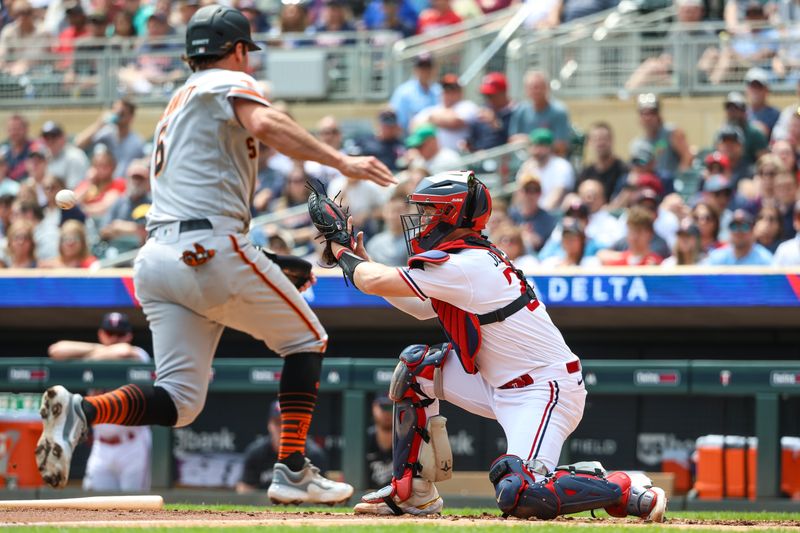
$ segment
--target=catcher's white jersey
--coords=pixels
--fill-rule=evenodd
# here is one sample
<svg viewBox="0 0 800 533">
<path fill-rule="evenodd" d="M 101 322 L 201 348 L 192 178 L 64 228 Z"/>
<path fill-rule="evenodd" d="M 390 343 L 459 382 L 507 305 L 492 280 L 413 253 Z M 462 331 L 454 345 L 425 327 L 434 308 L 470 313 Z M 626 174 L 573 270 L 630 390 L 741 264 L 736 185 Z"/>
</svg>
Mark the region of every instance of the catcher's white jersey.
<svg viewBox="0 0 800 533">
<path fill-rule="evenodd" d="M 209 69 L 192 74 L 181 89 L 176 91 L 157 125 L 155 144 L 151 162 L 152 205 L 148 215 L 148 230 L 168 222 L 222 216 L 242 220 L 246 225 L 250 219 L 250 201 L 254 192 L 257 170 L 258 143 L 237 120 L 233 106 L 233 98 L 242 98 L 268 105 L 254 79 L 245 73 L 216 69 Z"/>
<path fill-rule="evenodd" d="M 446 262 L 439 264 L 426 263 L 423 269 L 401 268 L 400 272 L 421 299 L 434 298 L 451 304 L 467 312 L 479 314 L 491 312 L 501 308 L 513 301 L 520 295 L 519 279 L 511 272 L 486 249 L 468 249 L 451 255 Z M 540 302 L 538 307 L 532 311 L 524 308 L 503 321 L 481 327 L 482 345 L 476 356 L 476 363 L 484 379 L 493 386 L 497 387 L 527 372 L 556 364 L 569 362 L 577 358 L 571 351 L 546 311 L 544 304 Z"/>
</svg>

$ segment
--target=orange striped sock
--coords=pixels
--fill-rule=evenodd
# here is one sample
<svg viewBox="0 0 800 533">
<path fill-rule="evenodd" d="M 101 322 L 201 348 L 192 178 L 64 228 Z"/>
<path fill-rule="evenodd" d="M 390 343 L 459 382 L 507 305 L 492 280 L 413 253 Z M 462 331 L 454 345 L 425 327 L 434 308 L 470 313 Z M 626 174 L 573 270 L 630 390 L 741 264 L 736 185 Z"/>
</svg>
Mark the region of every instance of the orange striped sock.
<svg viewBox="0 0 800 533">
<path fill-rule="evenodd" d="M 139 387 L 131 384 L 122 387 L 108 393 L 87 397 L 83 399 L 94 408 L 94 414 L 89 421 L 92 425 L 99 424 L 113 424 L 130 426 L 139 425 L 145 412 L 146 404 L 145 395 Z"/>
<path fill-rule="evenodd" d="M 281 461 L 293 453 L 297 453 L 304 457 L 306 440 L 316 402 L 317 395 L 313 393 L 297 392 L 279 394 L 281 426 L 278 460 Z"/>
</svg>

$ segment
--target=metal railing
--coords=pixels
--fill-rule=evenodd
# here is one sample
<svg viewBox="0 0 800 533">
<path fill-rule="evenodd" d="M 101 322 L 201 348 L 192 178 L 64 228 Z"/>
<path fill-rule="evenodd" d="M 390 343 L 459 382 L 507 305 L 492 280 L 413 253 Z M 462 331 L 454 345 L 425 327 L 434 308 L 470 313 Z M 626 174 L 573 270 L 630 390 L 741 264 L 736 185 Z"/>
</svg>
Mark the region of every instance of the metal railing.
<svg viewBox="0 0 800 533">
<path fill-rule="evenodd" d="M 794 91 L 798 77 L 795 70 L 800 64 L 800 33 L 795 29 L 780 32 L 768 27 L 761 33 L 731 35 L 726 32 L 723 22 L 707 22 L 696 24 L 664 24 L 666 11 L 642 19 L 625 27 L 601 27 L 545 40 L 527 36 L 519 38 L 508 46 L 507 60 L 509 77 L 533 68 L 545 71 L 551 76 L 553 86 L 561 97 L 580 98 L 615 96 L 624 98 L 633 92 L 651 92 L 686 95 L 721 93 L 733 90 L 742 90 L 744 77 L 750 67 L 764 68 L 770 75 L 770 86 L 773 91 Z M 759 60 L 749 59 L 745 52 L 749 49 L 772 51 Z M 776 71 L 774 57 L 785 67 L 785 72 Z"/>
<path fill-rule="evenodd" d="M 2 60 L 0 71 L 0 99 L 4 107 L 91 105 L 107 105 L 123 95 L 135 96 L 140 103 L 165 104 L 175 87 L 180 86 L 190 74 L 190 69 L 180 60 L 185 48 L 181 36 L 147 41 L 145 49 L 140 41 L 129 39 L 90 39 L 77 41 L 74 52 L 55 52 L 56 41 L 45 41 L 24 48 L 12 49 Z M 277 37 L 266 34 L 253 36 L 257 42 L 266 44 L 264 51 L 251 53 L 250 63 L 255 79 L 274 80 L 275 97 L 289 99 L 318 99 L 356 101 L 386 101 L 393 87 L 391 60 L 391 49 L 400 36 L 394 32 L 377 31 L 371 32 L 302 34 L 285 34 Z M 305 85 L 316 84 L 313 95 L 292 91 L 291 80 L 300 80 Z"/>
</svg>

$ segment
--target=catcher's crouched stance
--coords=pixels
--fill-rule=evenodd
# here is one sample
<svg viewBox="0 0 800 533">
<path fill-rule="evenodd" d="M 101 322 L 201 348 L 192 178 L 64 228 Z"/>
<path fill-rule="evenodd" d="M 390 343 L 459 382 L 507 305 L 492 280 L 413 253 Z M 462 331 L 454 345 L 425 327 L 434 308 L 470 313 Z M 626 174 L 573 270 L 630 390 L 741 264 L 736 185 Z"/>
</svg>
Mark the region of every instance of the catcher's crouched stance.
<svg viewBox="0 0 800 533">
<path fill-rule="evenodd" d="M 391 485 L 364 496 L 354 511 L 369 514 L 436 514 L 444 507 L 434 482 L 450 478 L 453 465 L 444 419 L 439 413 L 439 401 L 444 399 L 471 412 L 499 421 L 508 440 L 508 453 L 494 460 L 489 473 L 499 507 L 507 517 L 551 519 L 559 515 L 601 508 L 617 518 L 631 515 L 662 522 L 667 502 L 662 489 L 638 484 L 623 472 L 606 473 L 596 461 L 556 467 L 563 441 L 577 426 L 583 414 L 586 393 L 579 359 L 572 353 L 524 277 L 498 248 L 481 235 L 492 210 L 489 190 L 470 172 L 451 172 L 424 178 L 408 198 L 418 213 L 401 216 L 410 257 L 407 268 L 393 268 L 368 260 L 360 235 L 354 239 L 345 213 L 319 190 L 311 194 L 308 208 L 315 224 L 327 241 L 325 260 L 337 262 L 350 282 L 362 292 L 384 296 L 393 306 L 420 319 L 437 317 L 450 342 L 436 346 L 414 345 L 404 349 L 390 384 L 390 396 L 394 402 L 393 477 Z"/>
</svg>

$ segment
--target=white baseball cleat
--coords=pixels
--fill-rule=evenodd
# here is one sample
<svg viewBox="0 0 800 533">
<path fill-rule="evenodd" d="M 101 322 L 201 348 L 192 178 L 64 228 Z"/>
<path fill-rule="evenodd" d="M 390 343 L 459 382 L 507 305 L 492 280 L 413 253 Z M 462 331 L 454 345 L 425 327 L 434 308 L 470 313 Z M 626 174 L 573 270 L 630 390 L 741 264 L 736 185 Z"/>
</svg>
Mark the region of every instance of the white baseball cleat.
<svg viewBox="0 0 800 533">
<path fill-rule="evenodd" d="M 653 493 L 655 501 L 649 513 L 643 518 L 647 522 L 656 522 L 658 523 L 663 522 L 667 504 L 667 498 L 663 489 L 656 487 L 650 487 L 649 491 Z"/>
<path fill-rule="evenodd" d="M 292 471 L 284 463 L 276 463 L 273 470 L 273 478 L 267 493 L 270 500 L 276 504 L 292 504 L 311 503 L 332 505 L 344 503 L 352 496 L 354 489 L 350 484 L 329 480 L 321 475 L 318 468 L 311 463 L 309 459 L 305 458 L 304 468 L 297 472 Z"/>
<path fill-rule="evenodd" d="M 392 485 L 363 496 L 362 501 L 355 506 L 354 510 L 356 514 L 391 515 L 407 514 L 416 515 L 435 515 L 440 514 L 443 507 L 443 502 L 434 483 L 420 478 L 413 478 L 411 495 L 407 500 L 400 502 L 394 494 L 394 489 Z M 391 499 L 392 504 L 387 503 L 387 499 Z"/>
<path fill-rule="evenodd" d="M 71 393 L 62 386 L 55 386 L 50 388 L 43 394 L 41 403 L 40 414 L 43 420 L 43 430 L 35 451 L 37 465 L 44 481 L 49 485 L 55 488 L 63 488 L 68 483 L 71 459 L 75 446 L 86 436 L 88 425 L 81 406 L 82 397 L 78 394 Z"/>
</svg>

